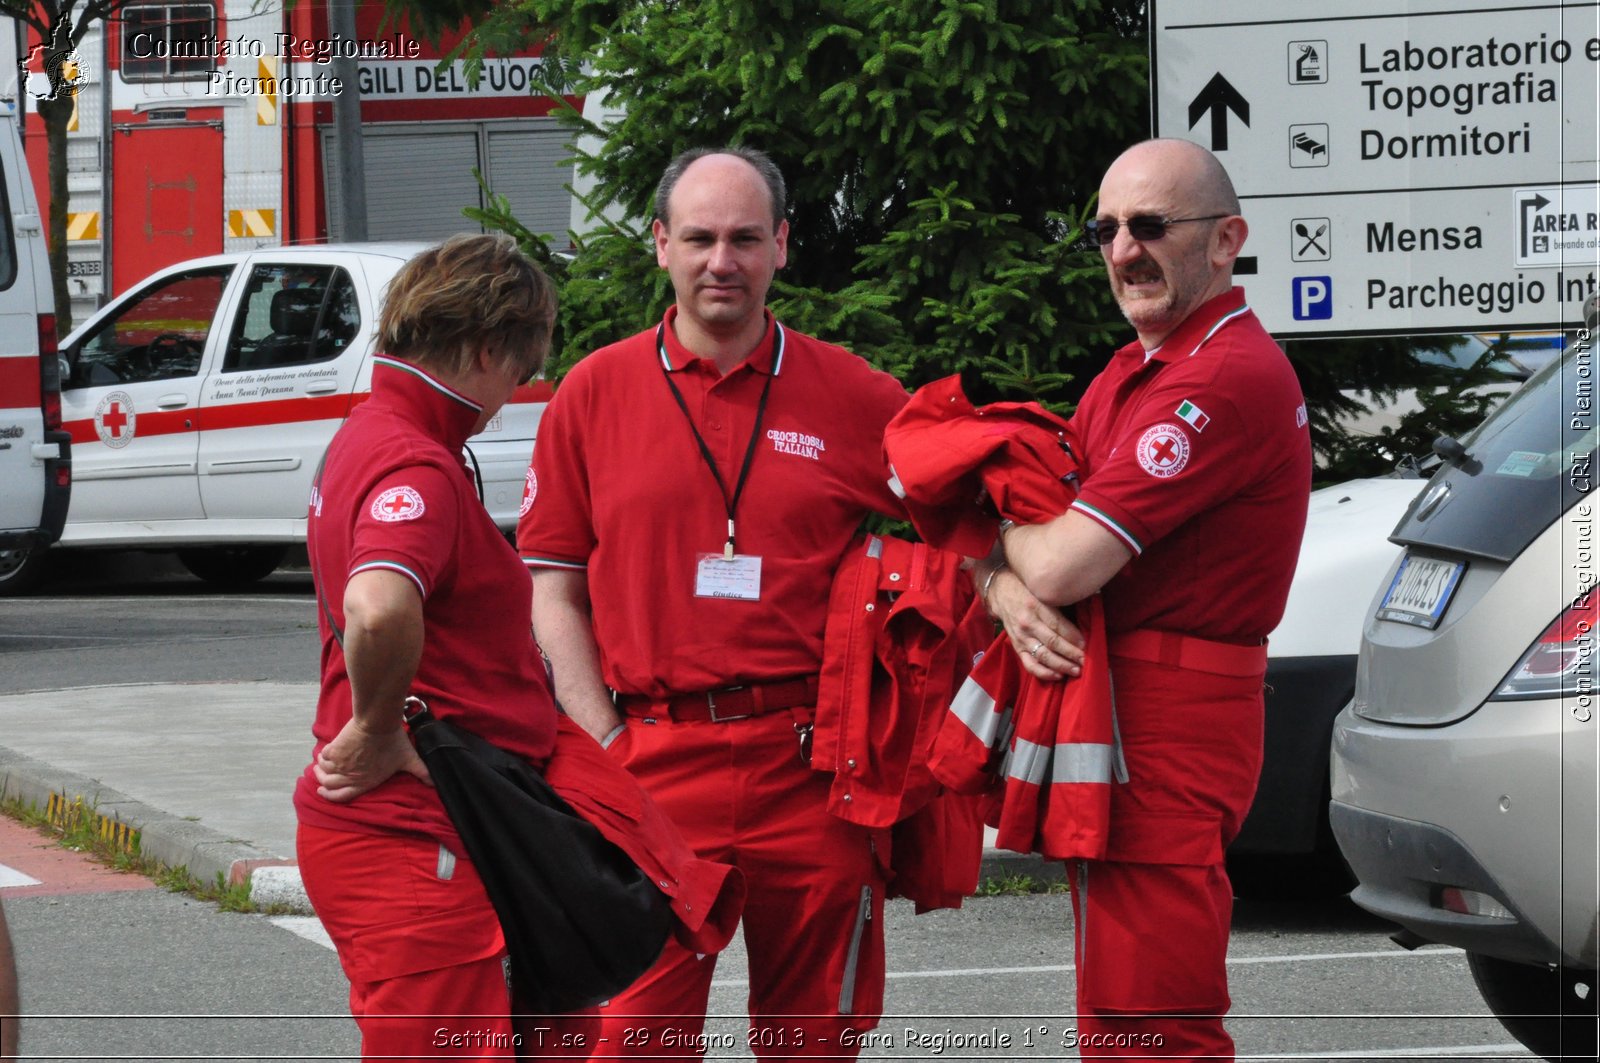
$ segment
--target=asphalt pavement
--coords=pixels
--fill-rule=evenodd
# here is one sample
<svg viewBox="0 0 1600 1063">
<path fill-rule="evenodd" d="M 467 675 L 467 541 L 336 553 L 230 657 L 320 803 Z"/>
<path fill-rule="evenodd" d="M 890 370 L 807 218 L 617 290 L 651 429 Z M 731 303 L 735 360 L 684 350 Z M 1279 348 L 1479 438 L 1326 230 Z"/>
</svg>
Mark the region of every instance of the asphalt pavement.
<svg viewBox="0 0 1600 1063">
<path fill-rule="evenodd" d="M 292 786 L 309 759 L 312 741 L 308 726 L 318 693 L 315 684 L 219 682 L 104 686 L 17 694 L 0 698 L 0 792 L 46 810 L 80 802 L 101 819 L 102 833 L 123 827 L 138 832 L 142 853 L 172 867 L 185 867 L 201 881 L 251 882 L 253 899 L 310 913 L 294 862 L 295 813 L 291 802 Z"/>
<path fill-rule="evenodd" d="M 304 573 L 282 573 L 245 594 L 199 593 L 184 575 L 102 587 L 85 566 L 77 587 L 54 597 L 9 602 L 0 613 L 0 790 L 45 808 L 82 801 L 114 836 L 137 829 L 144 852 L 205 879 L 250 880 L 256 901 L 307 911 L 293 857 L 292 789 L 311 752 L 316 608 Z M 339 967 L 315 917 L 239 917 L 154 889 L 131 890 L 122 875 L 116 893 L 75 893 L 60 884 L 62 854 L 0 844 L 0 860 L 40 884 L 0 880 L 23 966 L 29 1047 L 43 1058 L 273 1058 L 346 1058 L 353 1043 Z M 1229 961 L 1241 1058 L 1527 1058 L 1487 1014 L 1456 949 L 1403 950 L 1386 941 L 1388 928 L 1342 900 L 1306 904 L 1240 901 Z M 864 1055 L 919 1059 L 940 1053 L 912 1035 L 1002 1029 L 1018 1046 L 992 1058 L 1062 1058 L 1075 982 L 1065 896 L 977 898 L 960 910 L 915 916 L 906 902 L 889 905 L 884 916 L 893 945 L 884 1035 Z M 742 1039 L 748 979 L 742 945 L 734 942 L 712 985 L 718 1035 L 738 1046 L 712 1058 L 749 1058 Z M 1060 866 L 991 852 L 988 870 L 1048 874 Z"/>
</svg>

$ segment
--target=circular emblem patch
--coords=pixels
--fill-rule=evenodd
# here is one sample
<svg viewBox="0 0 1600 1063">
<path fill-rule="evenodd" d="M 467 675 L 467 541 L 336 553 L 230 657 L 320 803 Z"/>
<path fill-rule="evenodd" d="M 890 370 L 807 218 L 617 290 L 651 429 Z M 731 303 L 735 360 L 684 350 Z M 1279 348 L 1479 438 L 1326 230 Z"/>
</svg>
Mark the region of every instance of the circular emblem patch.
<svg viewBox="0 0 1600 1063">
<path fill-rule="evenodd" d="M 1190 444 L 1184 431 L 1172 423 L 1164 423 L 1147 429 L 1139 440 L 1137 452 L 1139 462 L 1146 472 L 1158 478 L 1167 478 L 1177 475 L 1186 466 L 1190 453 Z"/>
<path fill-rule="evenodd" d="M 414 520 L 422 516 L 425 511 L 425 504 L 420 494 L 414 489 L 408 486 L 401 486 L 388 489 L 381 493 L 371 506 L 370 511 L 373 518 L 386 522 L 396 522 Z"/>
<path fill-rule="evenodd" d="M 136 415 L 131 397 L 124 391 L 114 391 L 106 395 L 97 406 L 94 416 L 94 422 L 98 437 L 104 445 L 116 449 L 127 446 L 134 439 L 136 427 Z"/>
<path fill-rule="evenodd" d="M 535 498 L 537 490 L 537 482 L 534 470 L 531 465 L 527 471 L 524 490 L 519 511 L 519 516 L 525 516 L 530 510 Z"/>
</svg>

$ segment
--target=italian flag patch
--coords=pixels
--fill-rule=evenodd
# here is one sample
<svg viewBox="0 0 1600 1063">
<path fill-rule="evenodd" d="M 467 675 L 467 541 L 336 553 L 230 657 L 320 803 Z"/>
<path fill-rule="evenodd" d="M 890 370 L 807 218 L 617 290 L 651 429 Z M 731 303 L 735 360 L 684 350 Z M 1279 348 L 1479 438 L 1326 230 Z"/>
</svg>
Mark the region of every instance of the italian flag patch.
<svg viewBox="0 0 1600 1063">
<path fill-rule="evenodd" d="M 1186 399 L 1175 411 L 1175 415 L 1185 421 L 1198 432 L 1202 431 L 1209 422 L 1210 418 L 1198 407 Z"/>
</svg>

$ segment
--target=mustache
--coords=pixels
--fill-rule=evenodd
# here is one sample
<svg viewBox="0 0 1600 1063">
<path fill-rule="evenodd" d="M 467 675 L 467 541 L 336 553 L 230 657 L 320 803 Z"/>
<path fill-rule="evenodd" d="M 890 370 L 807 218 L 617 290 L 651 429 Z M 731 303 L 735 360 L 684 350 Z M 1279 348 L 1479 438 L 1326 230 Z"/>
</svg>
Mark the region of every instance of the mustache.
<svg viewBox="0 0 1600 1063">
<path fill-rule="evenodd" d="M 1164 270 L 1156 263 L 1147 259 L 1142 259 L 1117 269 L 1116 274 L 1120 279 L 1138 281 L 1164 278 Z"/>
</svg>

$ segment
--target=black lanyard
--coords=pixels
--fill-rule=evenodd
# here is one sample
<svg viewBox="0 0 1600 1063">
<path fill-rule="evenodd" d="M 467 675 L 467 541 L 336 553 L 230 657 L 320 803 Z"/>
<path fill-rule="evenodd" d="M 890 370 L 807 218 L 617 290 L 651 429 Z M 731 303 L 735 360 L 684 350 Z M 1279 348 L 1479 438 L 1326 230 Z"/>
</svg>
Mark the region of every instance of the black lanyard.
<svg viewBox="0 0 1600 1063">
<path fill-rule="evenodd" d="M 671 364 L 667 354 L 665 342 L 665 321 L 658 328 L 657 340 L 658 352 L 666 381 L 677 403 L 687 419 L 703 459 L 715 479 L 724 500 L 727 514 L 727 538 L 724 548 L 724 559 L 732 561 L 735 555 L 735 514 L 753 461 L 771 385 L 783 354 L 784 336 L 783 327 L 774 321 L 775 332 L 771 365 L 758 402 L 753 430 L 747 446 L 741 469 L 731 498 L 710 449 L 696 426 L 685 400 L 672 378 Z"/>
</svg>

